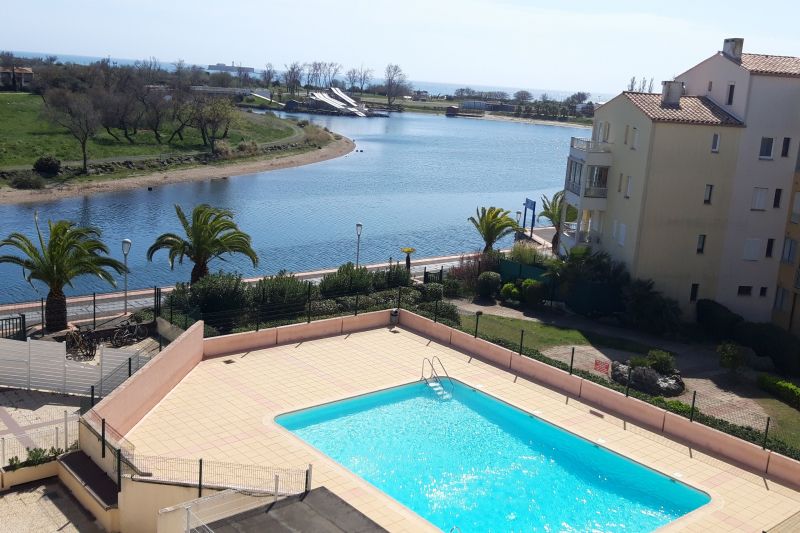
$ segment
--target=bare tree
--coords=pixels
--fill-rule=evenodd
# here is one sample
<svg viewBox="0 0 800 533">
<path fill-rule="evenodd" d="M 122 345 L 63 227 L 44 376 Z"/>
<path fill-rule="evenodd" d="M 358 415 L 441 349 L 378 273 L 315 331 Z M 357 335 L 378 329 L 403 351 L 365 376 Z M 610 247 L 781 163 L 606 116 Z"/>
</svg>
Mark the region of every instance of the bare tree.
<svg viewBox="0 0 800 533">
<path fill-rule="evenodd" d="M 327 63 L 323 63 L 323 69 L 322 69 L 324 85 L 325 88 L 331 87 L 333 82 L 338 75 L 341 71 L 342 66 L 335 62 L 331 62 Z"/>
<path fill-rule="evenodd" d="M 98 114 L 89 98 L 86 94 L 72 92 L 62 89 L 50 89 L 45 95 L 46 106 L 44 110 L 44 115 L 47 120 L 54 124 L 65 128 L 80 143 L 83 159 L 83 172 L 88 173 L 87 142 L 95 134 L 99 126 Z"/>
<path fill-rule="evenodd" d="M 634 75 L 630 80 L 628 84 L 627 89 L 629 91 L 634 91 L 636 87 L 636 78 Z"/>
<path fill-rule="evenodd" d="M 654 79 L 655 78 L 651 77 L 648 86 L 648 92 L 651 93 L 653 92 L 653 87 Z"/>
<path fill-rule="evenodd" d="M 347 80 L 348 90 L 353 90 L 357 85 L 359 78 L 358 70 L 354 68 L 350 68 L 352 69 L 347 70 L 345 74 L 345 79 Z"/>
<path fill-rule="evenodd" d="M 393 64 L 388 64 L 385 70 L 385 87 L 387 99 L 387 103 L 391 106 L 396 98 L 400 94 L 401 90 L 407 83 L 407 77 L 399 65 Z"/>
<path fill-rule="evenodd" d="M 358 70 L 358 84 L 360 93 L 363 95 L 364 89 L 371 81 L 373 76 L 373 72 L 372 69 L 365 68 L 362 64 Z"/>
<path fill-rule="evenodd" d="M 529 91 L 521 90 L 514 93 L 514 98 L 517 102 L 522 103 L 528 102 L 532 99 L 532 95 Z"/>
<path fill-rule="evenodd" d="M 301 84 L 303 71 L 303 65 L 296 61 L 289 65 L 285 65 L 285 70 L 283 74 L 284 82 L 290 95 L 294 96 Z"/>
<path fill-rule="evenodd" d="M 262 80 L 265 86 L 269 88 L 274 80 L 277 78 L 277 74 L 272 64 L 268 62 L 265 66 L 265 68 L 262 74 Z"/>
</svg>

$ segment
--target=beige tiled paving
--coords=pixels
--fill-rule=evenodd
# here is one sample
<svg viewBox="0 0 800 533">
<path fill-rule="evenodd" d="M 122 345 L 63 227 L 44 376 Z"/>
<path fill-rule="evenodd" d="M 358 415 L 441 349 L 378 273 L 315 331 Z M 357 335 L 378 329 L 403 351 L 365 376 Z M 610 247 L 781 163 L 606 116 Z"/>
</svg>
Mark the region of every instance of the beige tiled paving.
<svg viewBox="0 0 800 533">
<path fill-rule="evenodd" d="M 408 331 L 381 329 L 275 347 L 202 362 L 126 436 L 136 447 L 137 453 L 292 467 L 314 464 L 314 486 L 324 485 L 390 531 L 419 531 L 433 529 L 431 525 L 368 483 L 339 466 L 273 422 L 275 415 L 417 380 L 420 376 L 422 359 L 438 354 L 451 376 L 535 414 L 566 429 L 709 493 L 713 502 L 663 528 L 672 531 L 761 531 L 800 511 L 800 494 L 733 466 L 605 414 L 555 392 L 488 365 Z"/>
</svg>

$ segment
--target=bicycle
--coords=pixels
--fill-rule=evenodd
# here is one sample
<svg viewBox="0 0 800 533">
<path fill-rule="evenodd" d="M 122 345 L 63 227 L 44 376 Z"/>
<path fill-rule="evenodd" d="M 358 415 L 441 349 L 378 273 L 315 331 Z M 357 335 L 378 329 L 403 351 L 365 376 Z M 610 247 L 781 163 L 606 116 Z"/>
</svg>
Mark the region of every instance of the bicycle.
<svg viewBox="0 0 800 533">
<path fill-rule="evenodd" d="M 66 335 L 65 339 L 68 358 L 84 360 L 90 360 L 94 358 L 97 351 L 98 343 L 95 335 L 92 330 L 83 330 L 80 326 L 76 326 L 76 329 L 69 331 Z"/>
<path fill-rule="evenodd" d="M 144 326 L 129 319 L 120 323 L 118 327 L 116 328 L 112 337 L 111 343 L 113 347 L 118 348 L 126 345 L 135 343 L 140 341 L 147 337 L 147 331 Z"/>
</svg>

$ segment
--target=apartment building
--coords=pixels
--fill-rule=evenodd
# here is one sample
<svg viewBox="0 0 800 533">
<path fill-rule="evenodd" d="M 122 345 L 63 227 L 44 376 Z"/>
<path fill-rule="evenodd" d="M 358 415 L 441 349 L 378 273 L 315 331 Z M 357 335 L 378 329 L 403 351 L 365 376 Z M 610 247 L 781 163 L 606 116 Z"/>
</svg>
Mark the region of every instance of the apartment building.
<svg viewBox="0 0 800 533">
<path fill-rule="evenodd" d="M 797 251 L 800 244 L 800 152 L 796 160 L 794 179 L 791 196 L 787 201 L 791 200 L 788 211 L 784 239 L 784 247 L 779 268 L 778 281 L 772 318 L 773 322 L 794 334 L 800 336 L 800 309 L 798 309 L 798 294 L 800 294 L 800 270 L 797 260 L 798 256 Z"/>
<path fill-rule="evenodd" d="M 597 110 L 591 139 L 572 139 L 565 184 L 567 202 L 578 208 L 580 218 L 574 227 L 568 227 L 563 240 L 564 247 L 587 246 L 608 252 L 613 258 L 624 262 L 633 276 L 654 279 L 659 290 L 678 301 L 686 315 L 692 318 L 696 299 L 713 298 L 753 321 L 769 321 L 775 298 L 779 263 L 785 246 L 792 253 L 792 240 L 784 244 L 784 228 L 788 212 L 800 130 L 800 58 L 742 53 L 743 39 L 726 39 L 722 50 L 671 81 L 662 82 L 662 94 L 624 92 Z"/>
</svg>

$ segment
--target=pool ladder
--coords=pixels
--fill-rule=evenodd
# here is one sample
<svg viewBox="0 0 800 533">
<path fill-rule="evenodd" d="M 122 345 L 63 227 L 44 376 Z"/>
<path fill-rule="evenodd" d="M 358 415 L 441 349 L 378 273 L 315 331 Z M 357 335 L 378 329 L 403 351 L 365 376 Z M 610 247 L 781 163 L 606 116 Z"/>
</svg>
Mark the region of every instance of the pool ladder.
<svg viewBox="0 0 800 533">
<path fill-rule="evenodd" d="M 426 382 L 437 395 L 440 399 L 445 400 L 451 399 L 454 388 L 453 382 L 442 362 L 436 355 L 431 358 L 424 358 L 422 363 L 421 380 L 425 380 Z M 435 364 L 437 362 L 446 378 L 451 392 L 446 391 L 442 384 L 443 380 L 439 373 L 436 371 Z M 430 367 L 430 376 L 425 376 L 426 364 Z"/>
</svg>

